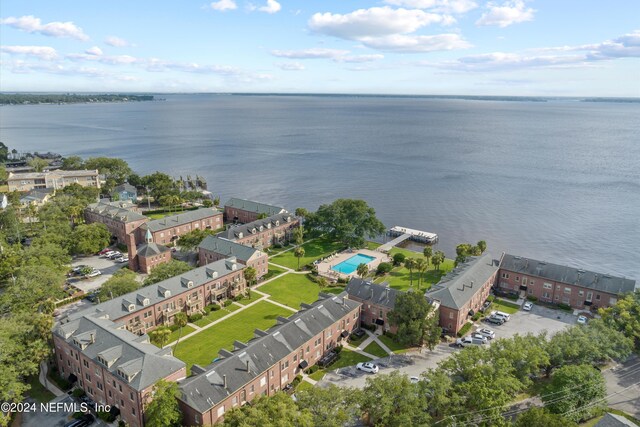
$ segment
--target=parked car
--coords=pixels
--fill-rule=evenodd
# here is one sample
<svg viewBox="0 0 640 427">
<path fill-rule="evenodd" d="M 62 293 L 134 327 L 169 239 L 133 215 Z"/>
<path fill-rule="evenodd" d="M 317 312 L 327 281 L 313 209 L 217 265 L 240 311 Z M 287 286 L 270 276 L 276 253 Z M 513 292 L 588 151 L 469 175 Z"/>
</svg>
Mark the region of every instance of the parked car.
<svg viewBox="0 0 640 427">
<path fill-rule="evenodd" d="M 472 336 L 468 336 L 466 337 L 457 339 L 456 341 L 456 345 L 460 347 L 465 347 L 469 345 L 481 345 L 486 344 L 487 341 L 486 338 L 484 339 L 473 338 Z"/>
<path fill-rule="evenodd" d="M 505 321 L 505 322 L 510 320 L 510 314 L 504 312 L 498 311 L 492 311 L 491 314 L 491 316 L 500 317 L 504 319 Z"/>
<path fill-rule="evenodd" d="M 411 376 L 410 378 L 410 382 L 413 384 L 415 384 L 419 382 L 420 380 L 420 378 L 416 376 Z"/>
<path fill-rule="evenodd" d="M 294 392 L 294 388 L 292 384 L 290 383 L 283 387 L 282 391 L 288 394 L 292 394 Z"/>
<path fill-rule="evenodd" d="M 577 322 L 579 324 L 583 324 L 583 325 L 587 323 L 588 322 L 588 318 L 586 316 L 582 315 L 580 315 L 579 317 L 578 315 Z"/>
<path fill-rule="evenodd" d="M 102 250 L 97 254 L 102 255 L 104 255 L 109 252 L 113 252 L 114 251 L 108 248 L 106 248 Z"/>
<path fill-rule="evenodd" d="M 493 302 L 486 300 L 488 301 L 485 301 L 481 309 L 479 310 L 482 312 L 484 312 L 491 307 L 492 303 Z"/>
<path fill-rule="evenodd" d="M 123 254 L 119 252 L 113 252 L 112 254 L 108 256 L 108 258 L 113 260 L 115 259 L 123 256 Z"/>
<path fill-rule="evenodd" d="M 483 343 L 487 343 L 488 339 L 487 337 L 481 334 L 476 332 L 477 333 L 473 333 L 470 335 L 472 339 L 475 339 L 480 340 L 485 342 Z"/>
<path fill-rule="evenodd" d="M 379 367 L 376 365 L 370 362 L 361 362 L 356 365 L 357 370 L 360 370 L 366 372 L 375 374 L 379 371 Z"/>
<path fill-rule="evenodd" d="M 98 291 L 93 291 L 85 296 L 85 300 L 86 299 L 92 303 L 96 301 L 98 293 Z"/>
<path fill-rule="evenodd" d="M 505 319 L 501 317 L 495 316 L 494 317 L 493 315 L 486 318 L 485 319 L 486 322 L 491 323 L 497 325 L 501 325 L 505 323 Z"/>
<path fill-rule="evenodd" d="M 481 328 L 476 331 L 476 334 L 482 335 L 488 339 L 494 339 L 495 337 L 495 333 L 493 330 L 486 328 Z"/>
<path fill-rule="evenodd" d="M 115 253 L 116 253 L 116 251 L 110 250 L 105 253 L 102 255 L 106 258 L 108 258 Z"/>
<path fill-rule="evenodd" d="M 533 305 L 533 303 L 531 302 L 525 302 L 525 303 L 522 308 L 523 308 L 524 311 L 530 311 L 532 309 Z"/>
<path fill-rule="evenodd" d="M 129 261 L 128 257 L 126 256 L 121 256 L 117 258 L 113 261 L 120 263 L 125 263 Z"/>
<path fill-rule="evenodd" d="M 64 427 L 84 427 L 89 426 L 94 423 L 95 419 L 93 415 L 89 413 L 83 415 L 80 418 L 72 420 L 65 424 L 64 423 Z"/>
<path fill-rule="evenodd" d="M 96 277 L 100 275 L 101 275 L 101 271 L 97 269 L 95 269 L 90 272 L 91 273 L 86 274 L 86 277 L 93 278 L 91 277 Z"/>
<path fill-rule="evenodd" d="M 89 267 L 86 265 L 79 265 L 75 267 L 72 270 L 73 273 L 77 274 L 81 273 L 81 271 L 87 267 Z"/>
</svg>

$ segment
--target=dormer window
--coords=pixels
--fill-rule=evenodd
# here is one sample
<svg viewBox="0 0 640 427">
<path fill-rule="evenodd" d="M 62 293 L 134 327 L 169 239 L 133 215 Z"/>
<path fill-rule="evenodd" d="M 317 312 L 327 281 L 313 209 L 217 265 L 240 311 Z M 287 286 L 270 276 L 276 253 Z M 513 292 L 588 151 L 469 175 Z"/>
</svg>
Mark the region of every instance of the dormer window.
<svg viewBox="0 0 640 427">
<path fill-rule="evenodd" d="M 278 219 L 277 221 L 276 219 L 275 224 L 276 227 L 280 225 L 280 223 Z"/>
<path fill-rule="evenodd" d="M 270 229 L 271 227 L 271 223 L 267 223 L 266 227 L 267 225 L 267 229 Z"/>
<path fill-rule="evenodd" d="M 289 216 L 286 217 L 286 222 L 290 222 L 291 221 L 291 217 Z"/>
<path fill-rule="evenodd" d="M 135 305 L 133 304 L 129 304 L 128 306 L 128 310 L 129 312 L 133 312 L 135 309 Z"/>
<path fill-rule="evenodd" d="M 243 232 L 239 232 L 238 235 L 238 239 L 243 239 L 241 238 L 245 235 L 241 233 Z"/>
<path fill-rule="evenodd" d="M 251 233 L 254 234 L 256 234 L 257 231 L 255 227 L 251 229 Z"/>
<path fill-rule="evenodd" d="M 210 278 L 214 279 L 218 277 L 218 272 L 212 269 L 208 268 L 206 270 L 206 274 L 208 278 Z"/>
<path fill-rule="evenodd" d="M 262 232 L 264 228 L 262 225 L 260 226 L 259 227 L 259 231 Z"/>
<path fill-rule="evenodd" d="M 188 288 L 192 288 L 193 286 L 193 281 L 186 278 L 181 278 L 181 281 L 182 285 Z"/>
</svg>

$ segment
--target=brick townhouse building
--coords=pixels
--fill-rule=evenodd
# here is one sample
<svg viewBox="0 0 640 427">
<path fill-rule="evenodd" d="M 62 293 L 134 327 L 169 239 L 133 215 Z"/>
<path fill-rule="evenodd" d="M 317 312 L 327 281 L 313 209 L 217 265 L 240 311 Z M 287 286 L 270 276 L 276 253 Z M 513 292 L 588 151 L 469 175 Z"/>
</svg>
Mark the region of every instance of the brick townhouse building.
<svg viewBox="0 0 640 427">
<path fill-rule="evenodd" d="M 281 243 L 290 240 L 292 235 L 292 230 L 299 225 L 299 220 L 289 213 L 282 213 L 245 224 L 230 227 L 216 236 L 244 245 L 254 247 L 258 249 L 264 249 L 269 247 L 276 243 Z"/>
<path fill-rule="evenodd" d="M 153 385 L 160 380 L 177 381 L 186 377 L 186 364 L 172 356 L 171 349 L 161 349 L 149 343 L 148 335 L 138 336 L 133 334 L 99 313 L 94 313 L 77 317 L 56 325 L 53 330 L 54 357 L 61 376 L 77 383 L 95 403 L 110 405 L 118 410 L 121 417 L 129 426 L 135 427 L 144 426 L 144 411 L 147 404 L 151 401 Z"/>
<path fill-rule="evenodd" d="M 441 280 L 425 293 L 426 298 L 439 306 L 440 326 L 450 334 L 455 335 L 462 328 L 469 318 L 479 310 L 489 295 L 492 287 L 495 283 L 498 270 L 498 262 L 488 254 L 476 257 L 468 257 L 467 261 L 459 265 L 447 274 Z"/>
<path fill-rule="evenodd" d="M 141 335 L 161 325 L 172 325 L 176 313 L 183 312 L 190 315 L 201 312 L 205 306 L 217 302 L 245 293 L 246 283 L 243 273 L 245 266 L 237 262 L 235 258 L 228 258 L 189 271 L 149 286 L 143 287 L 135 291 L 98 304 L 69 317 L 74 318 L 81 315 L 95 313 L 117 322 L 133 333 Z"/>
<path fill-rule="evenodd" d="M 222 421 L 226 412 L 233 408 L 250 402 L 255 398 L 262 395 L 272 395 L 291 382 L 301 370 L 316 363 L 319 359 L 359 326 L 360 303 L 350 300 L 344 293 L 338 296 L 321 294 L 319 300 L 310 305 L 304 304 L 301 311 L 287 318 L 279 317 L 277 325 L 265 331 L 255 329 L 255 338 L 246 343 L 236 341 L 233 353 L 222 349 L 220 355 L 221 359 L 204 368 L 197 365 L 192 366 L 192 376 L 180 382 L 181 395 L 178 399 L 183 416 L 183 425 L 211 425 Z"/>
<path fill-rule="evenodd" d="M 137 212 L 137 207 L 128 201 L 117 201 L 113 202 L 102 200 L 101 201 L 88 205 L 84 213 L 86 223 L 101 223 L 105 225 L 110 233 L 116 238 L 118 243 L 123 244 L 127 244 L 127 235 L 133 233 L 143 224 L 149 220 L 149 218 Z"/>
<path fill-rule="evenodd" d="M 240 262 L 249 267 L 255 268 L 258 279 L 267 274 L 268 270 L 268 256 L 266 253 L 254 248 L 214 236 L 208 236 L 198 245 L 199 263 L 200 266 L 222 259 L 234 256 Z"/>
<path fill-rule="evenodd" d="M 199 209 L 188 211 L 158 219 L 149 221 L 143 224 L 137 229 L 136 236 L 136 242 L 141 242 L 145 241 L 147 231 L 151 232 L 153 242 L 158 244 L 167 245 L 177 240 L 180 236 L 197 229 L 204 230 L 215 230 L 223 228 L 223 216 L 222 212 L 214 208 L 199 208 Z"/>
<path fill-rule="evenodd" d="M 139 271 L 145 274 L 149 274 L 153 268 L 161 264 L 170 262 L 172 258 L 170 248 L 166 246 L 154 243 L 151 232 L 147 229 L 144 243 L 136 244 L 135 233 L 130 233 L 127 237 L 127 246 L 129 262 L 129 268 L 133 271 Z"/>
<path fill-rule="evenodd" d="M 10 172 L 7 180 L 9 191 L 17 191 L 24 192 L 36 189 L 51 188 L 57 190 L 65 187 L 74 183 L 83 186 L 100 188 L 100 180 L 98 170 L 74 170 L 70 171 L 60 170 L 53 171 L 18 173 Z"/>
<path fill-rule="evenodd" d="M 595 311 L 599 308 L 611 306 L 616 303 L 620 295 L 634 291 L 636 284 L 635 280 L 570 267 L 503 253 L 500 262 L 498 285 L 501 290 L 523 296 L 535 297 L 542 302 L 560 304 L 565 304 L 575 309 Z"/>
<path fill-rule="evenodd" d="M 255 221 L 263 216 L 268 217 L 287 212 L 284 208 L 253 201 L 236 198 L 231 198 L 224 204 L 224 217 L 228 222 L 239 223 L 247 223 Z"/>
<path fill-rule="evenodd" d="M 345 289 L 349 299 L 356 301 L 362 304 L 361 311 L 361 324 L 374 325 L 380 327 L 384 332 L 388 331 L 394 334 L 397 332 L 397 325 L 390 324 L 387 317 L 389 311 L 393 310 L 395 306 L 397 296 L 405 292 L 388 287 L 387 283 L 378 284 L 358 278 L 352 278 L 347 285 Z"/>
</svg>

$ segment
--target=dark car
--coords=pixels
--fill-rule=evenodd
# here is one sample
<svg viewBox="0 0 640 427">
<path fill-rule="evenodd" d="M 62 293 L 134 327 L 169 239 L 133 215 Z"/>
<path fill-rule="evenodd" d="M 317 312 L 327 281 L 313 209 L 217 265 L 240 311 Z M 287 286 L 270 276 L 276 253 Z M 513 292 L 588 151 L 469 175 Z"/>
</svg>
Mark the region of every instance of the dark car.
<svg viewBox="0 0 640 427">
<path fill-rule="evenodd" d="M 77 419 L 70 421 L 63 426 L 66 427 L 84 427 L 89 426 L 94 423 L 95 419 L 93 415 L 91 414 L 84 414 L 83 416 Z"/>
<path fill-rule="evenodd" d="M 486 322 L 491 323 L 497 325 L 502 325 L 504 322 L 505 324 L 505 319 L 500 317 L 494 316 L 490 316 L 485 319 Z"/>
<path fill-rule="evenodd" d="M 98 292 L 97 291 L 93 291 L 85 296 L 85 300 L 86 299 L 91 302 L 96 302 L 97 296 L 98 296 Z"/>
<path fill-rule="evenodd" d="M 487 310 L 491 307 L 492 303 L 491 301 L 485 301 L 485 302 L 480 310 L 481 312 L 485 312 Z"/>
<path fill-rule="evenodd" d="M 364 336 L 367 333 L 362 329 L 358 329 L 354 331 L 353 332 L 351 335 L 351 339 L 355 340 L 360 338 Z"/>
</svg>

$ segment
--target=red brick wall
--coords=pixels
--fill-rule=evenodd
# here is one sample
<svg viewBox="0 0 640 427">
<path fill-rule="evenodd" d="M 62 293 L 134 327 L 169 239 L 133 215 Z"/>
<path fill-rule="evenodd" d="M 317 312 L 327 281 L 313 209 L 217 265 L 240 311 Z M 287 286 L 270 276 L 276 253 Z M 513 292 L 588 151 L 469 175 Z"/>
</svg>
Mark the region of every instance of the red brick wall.
<svg viewBox="0 0 640 427">
<path fill-rule="evenodd" d="M 524 292 L 525 295 L 534 297 L 543 302 L 552 303 L 562 303 L 570 305 L 573 309 L 590 309 L 594 310 L 598 308 L 612 306 L 617 300 L 617 295 L 580 286 L 546 279 L 535 276 L 523 275 L 522 273 L 510 271 L 505 269 L 500 269 L 498 276 L 498 283 L 501 289 L 520 294 Z M 527 291 L 521 291 L 519 286 L 527 286 Z M 585 301 L 588 301 L 590 296 L 592 305 L 585 305 Z"/>
<path fill-rule="evenodd" d="M 104 224 L 112 235 L 116 237 L 118 243 L 124 244 L 128 243 L 126 237 L 128 233 L 131 233 L 143 224 L 149 220 L 147 219 L 142 219 L 125 223 L 116 218 L 112 218 L 108 216 L 104 216 L 86 209 L 85 214 L 85 219 L 87 223 L 100 223 Z"/>
<path fill-rule="evenodd" d="M 171 242 L 174 236 L 180 236 L 189 232 L 195 229 L 200 229 L 204 230 L 208 227 L 213 230 L 219 229 L 223 227 L 222 213 L 212 213 L 212 215 L 199 220 L 184 224 L 177 227 L 169 226 L 164 229 L 152 232 L 153 242 L 165 245 Z M 139 243 L 145 241 L 146 230 L 139 229 L 137 239 Z"/>
<path fill-rule="evenodd" d="M 161 264 L 167 263 L 171 261 L 172 257 L 170 251 L 167 251 L 160 254 L 149 257 L 143 257 L 138 254 L 138 267 L 141 272 L 146 274 L 150 273 L 153 268 Z"/>
<path fill-rule="evenodd" d="M 269 229 L 265 228 L 262 232 L 259 231 L 254 234 L 247 235 L 240 239 L 235 239 L 236 243 L 254 247 L 256 245 L 265 248 L 272 246 L 277 240 L 286 240 L 286 237 L 279 239 L 275 238 L 275 233 L 283 233 L 287 236 L 291 234 L 292 229 L 298 226 L 298 220 L 293 218 L 292 218 L 291 222 L 282 224 L 276 227 L 273 227 Z"/>
<path fill-rule="evenodd" d="M 234 221 L 234 217 L 238 217 L 237 222 L 242 223 L 247 223 L 252 222 L 257 220 L 259 215 L 258 213 L 241 209 L 234 207 L 229 207 L 225 206 L 224 211 L 224 216 L 228 222 Z"/>
<path fill-rule="evenodd" d="M 388 320 L 388 313 L 392 310 L 388 308 L 388 307 L 376 304 L 373 304 L 368 301 L 365 301 L 355 297 L 350 297 L 350 299 L 357 301 L 362 303 L 361 314 L 361 323 L 369 325 L 375 325 L 375 320 L 381 317 L 385 323 L 383 329 L 390 332 L 394 334 L 397 333 L 397 325 L 391 325 Z"/>
</svg>

